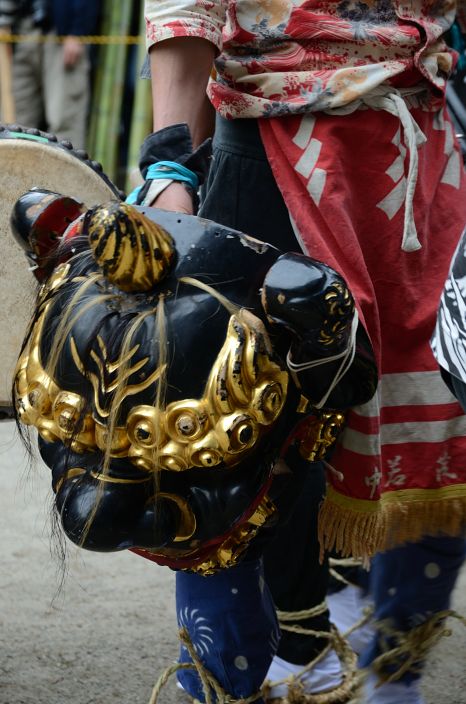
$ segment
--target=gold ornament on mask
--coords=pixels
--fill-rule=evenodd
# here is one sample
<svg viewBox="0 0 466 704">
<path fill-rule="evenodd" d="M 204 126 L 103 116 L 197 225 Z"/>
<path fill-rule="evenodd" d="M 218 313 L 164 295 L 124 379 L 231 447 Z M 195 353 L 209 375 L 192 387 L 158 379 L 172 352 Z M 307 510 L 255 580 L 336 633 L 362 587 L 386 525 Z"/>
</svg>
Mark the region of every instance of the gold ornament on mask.
<svg viewBox="0 0 466 704">
<path fill-rule="evenodd" d="M 336 441 L 345 423 L 345 414 L 340 412 L 319 410 L 315 409 L 315 415 L 310 415 L 307 420 L 305 430 L 303 434 L 299 448 L 300 453 L 303 458 L 311 462 L 323 460 Z"/>
<path fill-rule="evenodd" d="M 146 470 L 163 469 L 171 471 L 183 471 L 193 467 L 209 469 L 223 463 L 229 466 L 239 463 L 256 445 L 266 431 L 280 415 L 286 398 L 288 375 L 272 358 L 265 329 L 257 318 L 243 311 L 238 315 L 231 316 L 225 341 L 214 364 L 201 399 L 189 399 L 170 403 L 163 411 L 150 406 L 138 406 L 129 413 L 126 426 L 131 444 L 128 455 L 138 467 Z"/>
<path fill-rule="evenodd" d="M 169 234 L 159 226 L 130 205 L 115 200 L 91 210 L 86 218 L 89 243 L 97 263 L 109 281 L 125 292 L 149 291 L 167 274 L 175 252 L 173 240 Z"/>
<path fill-rule="evenodd" d="M 325 304 L 328 317 L 324 319 L 322 329 L 319 335 L 319 343 L 326 345 L 335 345 L 346 332 L 351 325 L 355 307 L 354 302 L 348 288 L 342 283 L 335 282 L 325 296 Z"/>
<path fill-rule="evenodd" d="M 287 395 L 288 375 L 273 358 L 267 333 L 261 321 L 249 312 L 243 310 L 230 318 L 225 341 L 214 363 L 202 397 L 172 402 L 163 408 L 147 405 L 135 406 L 128 415 L 125 425 L 113 426 L 110 438 L 107 418 L 99 412 L 99 419 L 89 413 L 83 415 L 84 401 L 79 395 L 61 390 L 46 372 L 40 358 L 40 343 L 47 310 L 47 305 L 36 322 L 29 342 L 18 363 L 15 382 L 18 413 L 22 422 L 36 427 L 44 439 L 51 441 L 60 440 L 77 452 L 101 450 L 114 458 L 128 457 L 137 468 L 150 472 L 162 470 L 181 472 L 193 467 L 209 469 L 222 464 L 232 466 L 245 459 L 281 414 Z M 90 376 L 94 392 L 94 408 L 100 412 L 99 394 L 111 393 L 113 388 L 107 388 L 103 382 L 105 374 L 117 367 L 120 360 L 113 361 L 108 358 L 103 340 L 98 338 L 100 354 L 96 373 Z M 157 383 L 161 371 L 157 369 L 142 380 L 119 389 L 120 401 L 147 388 L 149 383 Z M 85 367 L 72 337 L 69 344 L 76 367 L 84 376 Z M 131 362 L 137 350 L 131 348 L 127 362 Z"/>
</svg>

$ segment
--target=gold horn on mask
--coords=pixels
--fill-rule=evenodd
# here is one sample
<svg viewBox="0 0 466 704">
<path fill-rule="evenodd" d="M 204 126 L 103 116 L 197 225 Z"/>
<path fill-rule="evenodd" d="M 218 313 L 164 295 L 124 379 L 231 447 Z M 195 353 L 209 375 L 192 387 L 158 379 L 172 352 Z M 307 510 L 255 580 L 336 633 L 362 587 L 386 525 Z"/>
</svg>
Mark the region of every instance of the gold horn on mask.
<svg viewBox="0 0 466 704">
<path fill-rule="evenodd" d="M 117 201 L 110 202 L 94 208 L 87 214 L 86 221 L 88 238 L 95 260 L 109 281 L 125 292 L 149 291 L 167 274 L 175 252 L 173 240 L 167 232 L 131 205 Z"/>
</svg>

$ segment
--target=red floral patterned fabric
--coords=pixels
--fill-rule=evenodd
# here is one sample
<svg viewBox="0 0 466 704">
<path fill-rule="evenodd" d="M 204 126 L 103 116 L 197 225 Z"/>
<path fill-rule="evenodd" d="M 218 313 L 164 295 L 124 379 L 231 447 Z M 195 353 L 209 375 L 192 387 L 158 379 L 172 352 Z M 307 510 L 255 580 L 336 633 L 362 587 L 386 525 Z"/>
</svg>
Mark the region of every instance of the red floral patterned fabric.
<svg viewBox="0 0 466 704">
<path fill-rule="evenodd" d="M 452 56 L 441 36 L 452 23 L 456 9 L 455 0 L 211 0 L 146 0 L 147 46 L 172 37 L 191 36 L 204 38 L 212 42 L 220 52 L 216 62 L 217 77 L 211 81 L 208 91 L 216 110 L 225 117 L 271 117 L 341 107 L 387 82 L 405 87 L 424 79 L 433 87 L 433 101 L 443 93 L 446 77 L 452 66 Z"/>
</svg>

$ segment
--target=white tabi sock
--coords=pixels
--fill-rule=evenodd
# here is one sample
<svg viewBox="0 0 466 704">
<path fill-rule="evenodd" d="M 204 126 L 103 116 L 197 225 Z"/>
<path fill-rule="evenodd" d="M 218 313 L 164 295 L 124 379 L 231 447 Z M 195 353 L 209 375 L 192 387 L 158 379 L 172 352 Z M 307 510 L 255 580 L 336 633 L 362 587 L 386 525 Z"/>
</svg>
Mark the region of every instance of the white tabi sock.
<svg viewBox="0 0 466 704">
<path fill-rule="evenodd" d="M 353 585 L 348 585 L 338 592 L 333 594 L 327 595 L 326 599 L 330 613 L 330 620 L 337 628 L 339 632 L 343 635 L 355 624 L 365 616 L 365 610 L 373 606 L 372 600 L 369 596 L 365 596 L 361 588 Z M 372 640 L 374 633 L 374 629 L 370 621 L 350 634 L 347 639 L 353 650 L 359 655 Z"/>
<path fill-rule="evenodd" d="M 342 670 L 340 661 L 334 650 L 332 650 L 308 672 L 302 675 L 300 679 L 303 684 L 306 693 L 316 693 L 337 687 L 342 683 Z M 302 672 L 304 666 L 292 664 L 275 655 L 265 680 L 272 684 Z M 271 687 L 268 698 L 286 697 L 288 687 L 287 683 L 282 683 Z"/>
</svg>

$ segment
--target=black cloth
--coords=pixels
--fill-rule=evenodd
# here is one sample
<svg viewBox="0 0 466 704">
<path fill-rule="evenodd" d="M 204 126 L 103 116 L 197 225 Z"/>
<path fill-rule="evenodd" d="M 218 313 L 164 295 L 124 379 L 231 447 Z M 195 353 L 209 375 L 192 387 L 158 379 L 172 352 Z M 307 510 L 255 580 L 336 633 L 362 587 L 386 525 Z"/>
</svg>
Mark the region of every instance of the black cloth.
<svg viewBox="0 0 466 704">
<path fill-rule="evenodd" d="M 97 29 L 97 24 L 100 8 L 100 0 L 51 0 L 51 14 L 53 27 L 58 35 L 73 35 L 77 36 L 90 35 L 94 34 Z"/>
<path fill-rule="evenodd" d="M 0 5 L 0 26 L 2 22 L 2 16 L 5 15 L 5 25 L 7 18 L 12 25 L 18 20 L 25 17 L 31 17 L 36 25 L 46 31 L 54 30 L 57 35 L 64 36 L 72 35 L 77 36 L 93 35 L 96 31 L 100 12 L 101 0 L 1 0 Z"/>
<path fill-rule="evenodd" d="M 238 120 L 231 122 L 218 117 L 214 141 L 211 169 L 203 190 L 199 215 L 216 221 L 274 245 L 284 251 L 300 251 L 283 199 L 275 182 L 262 145 L 257 124 L 254 120 Z M 280 502 L 282 508 L 287 502 L 290 509 L 288 514 L 265 543 L 264 556 L 265 576 L 277 608 L 282 611 L 300 611 L 310 609 L 324 601 L 328 584 L 328 563 L 319 564 L 319 547 L 317 537 L 317 512 L 325 490 L 324 472 L 321 463 L 310 464 L 295 456 L 292 463 L 294 472 L 287 482 L 286 495 Z M 324 639 L 283 631 L 277 655 L 297 665 L 304 665 L 316 656 L 328 643 Z M 321 631 L 330 631 L 328 612 L 321 616 L 301 622 L 301 626 Z"/>
</svg>

